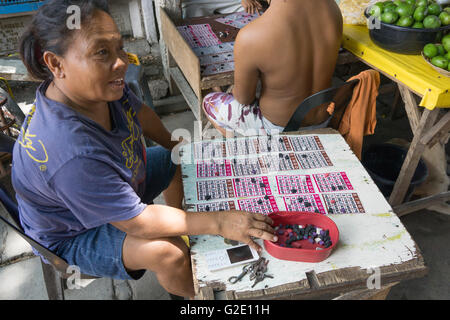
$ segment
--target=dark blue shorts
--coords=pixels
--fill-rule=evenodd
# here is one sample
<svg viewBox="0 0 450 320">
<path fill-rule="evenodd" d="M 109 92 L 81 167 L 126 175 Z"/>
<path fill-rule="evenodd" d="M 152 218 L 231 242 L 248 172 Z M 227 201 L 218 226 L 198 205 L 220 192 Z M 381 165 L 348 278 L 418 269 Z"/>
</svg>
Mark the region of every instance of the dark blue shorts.
<svg viewBox="0 0 450 320">
<path fill-rule="evenodd" d="M 81 273 L 94 276 L 126 280 L 132 279 L 136 280 L 143 276 L 145 270 L 142 270 L 130 272 L 125 269 L 122 258 L 122 249 L 126 233 L 109 224 L 105 224 L 96 228 L 91 229 L 71 239 L 62 241 L 56 249 L 55 254 L 62 258 L 70 265 L 74 265 L 79 267 Z M 147 162 L 146 191 L 142 201 L 149 203 L 168 187 L 173 178 L 177 167 L 171 160 L 171 151 L 159 146 L 147 148 Z"/>
</svg>

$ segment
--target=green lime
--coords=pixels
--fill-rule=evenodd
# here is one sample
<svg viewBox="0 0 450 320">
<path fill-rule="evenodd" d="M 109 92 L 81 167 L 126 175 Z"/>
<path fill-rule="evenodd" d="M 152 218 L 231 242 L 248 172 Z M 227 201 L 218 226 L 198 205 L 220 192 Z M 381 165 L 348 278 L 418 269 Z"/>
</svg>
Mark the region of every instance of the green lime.
<svg viewBox="0 0 450 320">
<path fill-rule="evenodd" d="M 396 25 L 398 26 L 405 27 L 409 27 L 413 25 L 414 23 L 414 18 L 411 16 L 407 16 L 409 17 L 400 17 L 397 22 Z"/>
<path fill-rule="evenodd" d="M 450 52 L 449 52 L 445 54 L 444 57 L 448 60 L 450 61 Z"/>
<path fill-rule="evenodd" d="M 417 0 L 416 2 L 416 6 L 419 7 L 423 6 L 427 7 L 428 5 L 428 1 L 426 0 Z"/>
<path fill-rule="evenodd" d="M 442 9 L 440 5 L 437 3 L 433 3 L 428 6 L 428 11 L 430 15 L 433 15 L 437 16 L 441 13 Z"/>
<path fill-rule="evenodd" d="M 395 23 L 398 19 L 399 18 L 397 13 L 395 12 L 384 12 L 381 16 L 381 21 L 385 23 L 391 24 Z"/>
<path fill-rule="evenodd" d="M 396 9 L 397 14 L 401 17 L 408 17 L 413 15 L 414 13 L 414 9 L 413 5 L 405 3 L 401 3 L 403 4 L 398 5 Z"/>
<path fill-rule="evenodd" d="M 442 38 L 442 44 L 444 48 L 447 52 L 450 52 L 450 34 L 448 34 Z"/>
<path fill-rule="evenodd" d="M 427 28 L 431 29 L 438 28 L 441 26 L 441 22 L 439 18 L 437 16 L 433 15 L 429 15 L 425 17 L 423 21 L 424 27 Z"/>
<path fill-rule="evenodd" d="M 402 3 L 403 3 L 403 0 L 394 0 L 393 3 L 397 6 Z"/>
<path fill-rule="evenodd" d="M 414 23 L 411 27 L 413 28 L 420 29 L 424 28 L 423 23 L 418 21 Z"/>
<path fill-rule="evenodd" d="M 443 35 L 442 41 L 446 40 L 444 41 L 450 41 L 446 39 L 450 39 L 450 32 L 448 35 L 447 33 L 444 37 Z"/>
<path fill-rule="evenodd" d="M 397 6 L 391 2 L 388 4 L 384 5 L 383 13 L 391 12 L 395 12 L 397 8 Z"/>
<path fill-rule="evenodd" d="M 446 51 L 443 45 L 441 44 L 437 44 L 436 46 L 438 50 L 438 55 L 443 56 L 446 54 Z"/>
<path fill-rule="evenodd" d="M 442 10 L 448 13 L 450 13 L 450 7 L 447 7 Z"/>
<path fill-rule="evenodd" d="M 431 63 L 435 66 L 440 68 L 447 69 L 448 65 L 448 60 L 443 56 L 436 56 L 431 59 Z"/>
<path fill-rule="evenodd" d="M 375 3 L 370 9 L 369 13 L 371 16 L 380 17 L 380 16 L 383 11 L 383 4 L 381 3 Z"/>
<path fill-rule="evenodd" d="M 415 20 L 420 22 L 424 20 L 424 18 L 428 15 L 428 11 L 427 7 L 423 6 L 420 6 L 415 9 L 413 16 Z"/>
<path fill-rule="evenodd" d="M 423 52 L 425 56 L 431 59 L 432 58 L 438 55 L 438 49 L 435 44 L 431 43 L 428 44 L 423 47 Z"/>
<path fill-rule="evenodd" d="M 450 24 L 450 14 L 444 11 L 439 14 L 439 19 L 441 20 L 442 24 L 442 25 L 446 26 Z"/>
<path fill-rule="evenodd" d="M 405 0 L 405 3 L 410 4 L 408 5 L 415 6 L 416 4 L 416 0 Z"/>
</svg>

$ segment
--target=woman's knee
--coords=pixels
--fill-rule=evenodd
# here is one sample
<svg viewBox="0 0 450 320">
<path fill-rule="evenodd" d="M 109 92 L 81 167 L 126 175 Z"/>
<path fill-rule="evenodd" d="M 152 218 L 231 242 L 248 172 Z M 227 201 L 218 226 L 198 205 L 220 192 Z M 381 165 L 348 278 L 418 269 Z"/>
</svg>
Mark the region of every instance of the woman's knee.
<svg viewBox="0 0 450 320">
<path fill-rule="evenodd" d="M 181 237 L 174 237 L 164 243 L 160 253 L 161 259 L 161 263 L 163 268 L 168 267 L 172 267 L 176 266 L 180 267 L 184 267 L 188 264 L 190 264 L 190 259 L 189 250 L 185 243 Z"/>
<path fill-rule="evenodd" d="M 163 272 L 167 269 L 173 269 L 174 267 L 183 266 L 190 262 L 189 250 L 183 240 L 179 237 L 168 238 L 153 240 L 148 240 L 127 236 L 124 245 L 123 260 L 125 267 L 131 270 L 146 269 L 156 272 Z"/>
</svg>

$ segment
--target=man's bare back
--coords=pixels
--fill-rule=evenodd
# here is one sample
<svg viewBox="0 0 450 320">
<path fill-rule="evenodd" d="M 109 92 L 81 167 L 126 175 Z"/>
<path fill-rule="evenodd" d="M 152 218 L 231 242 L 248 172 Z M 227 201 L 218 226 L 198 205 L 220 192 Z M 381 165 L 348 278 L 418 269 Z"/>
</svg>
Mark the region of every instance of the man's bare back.
<svg viewBox="0 0 450 320">
<path fill-rule="evenodd" d="M 341 42 L 342 30 L 342 17 L 339 9 L 334 0 L 272 0 L 270 7 L 262 16 L 248 25 L 239 32 L 235 45 L 235 85 L 233 91 L 234 96 L 241 104 L 248 104 L 254 101 L 257 82 L 261 79 L 262 89 L 259 104 L 264 117 L 276 125 L 284 127 L 300 102 L 309 96 L 319 91 L 330 87 Z M 327 115 L 322 111 L 314 114 L 309 113 L 301 126 L 316 124 L 324 120 Z"/>
</svg>

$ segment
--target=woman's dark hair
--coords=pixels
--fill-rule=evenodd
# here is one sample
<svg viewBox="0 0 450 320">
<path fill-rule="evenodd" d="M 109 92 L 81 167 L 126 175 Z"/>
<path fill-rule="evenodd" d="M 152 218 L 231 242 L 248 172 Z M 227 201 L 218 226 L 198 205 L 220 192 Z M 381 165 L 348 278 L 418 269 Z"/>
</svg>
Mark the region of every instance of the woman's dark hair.
<svg viewBox="0 0 450 320">
<path fill-rule="evenodd" d="M 60 56 L 64 56 L 65 53 L 76 29 L 68 27 L 68 20 L 74 12 L 67 9 L 73 5 L 80 7 L 79 8 L 81 26 L 92 17 L 96 10 L 100 10 L 109 14 L 109 10 L 107 0 L 48 0 L 37 12 L 34 16 L 30 24 L 22 35 L 19 47 L 21 58 L 28 71 L 34 78 L 42 80 L 52 79 L 53 75 L 43 61 L 42 56 L 45 51 L 50 51 Z"/>
</svg>

